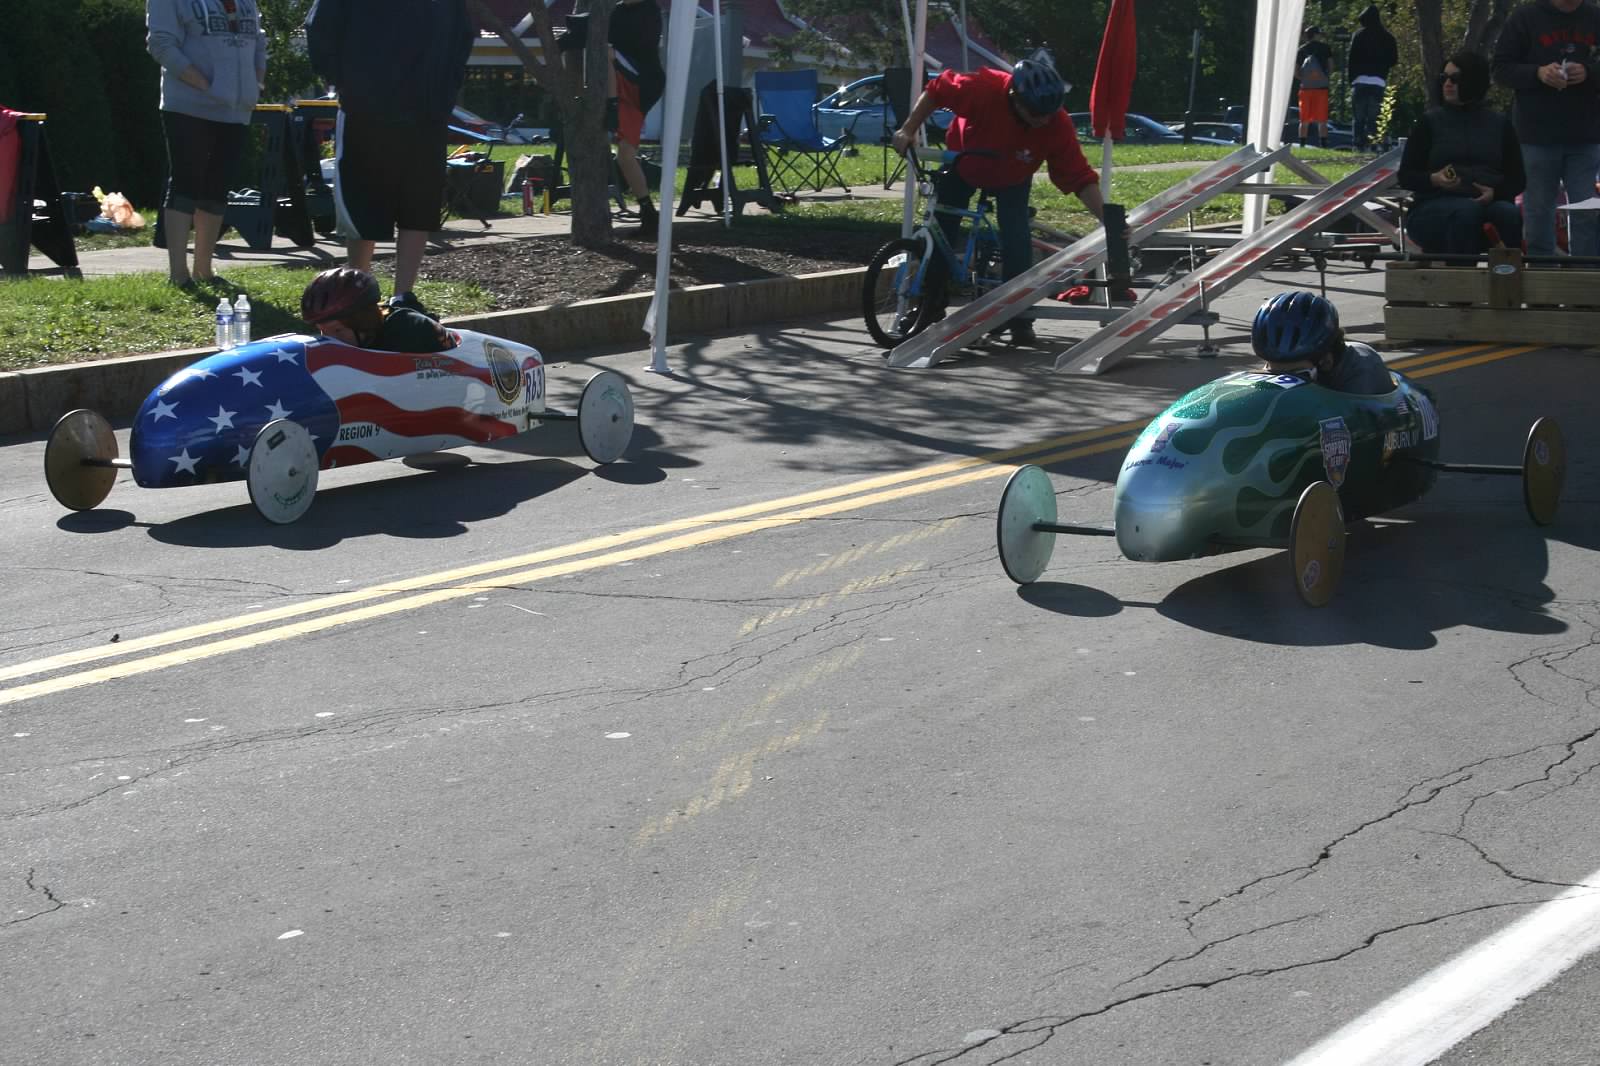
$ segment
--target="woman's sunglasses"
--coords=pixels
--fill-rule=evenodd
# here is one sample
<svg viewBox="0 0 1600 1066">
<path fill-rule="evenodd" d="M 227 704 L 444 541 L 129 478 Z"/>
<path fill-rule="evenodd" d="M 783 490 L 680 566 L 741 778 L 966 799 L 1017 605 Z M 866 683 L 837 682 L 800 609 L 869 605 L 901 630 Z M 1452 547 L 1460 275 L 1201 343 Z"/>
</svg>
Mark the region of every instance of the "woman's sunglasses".
<svg viewBox="0 0 1600 1066">
<path fill-rule="evenodd" d="M 1449 82 L 1460 83 L 1462 75 L 1458 72 L 1454 73 L 1446 72 L 1439 76 L 1440 82 Z"/>
</svg>

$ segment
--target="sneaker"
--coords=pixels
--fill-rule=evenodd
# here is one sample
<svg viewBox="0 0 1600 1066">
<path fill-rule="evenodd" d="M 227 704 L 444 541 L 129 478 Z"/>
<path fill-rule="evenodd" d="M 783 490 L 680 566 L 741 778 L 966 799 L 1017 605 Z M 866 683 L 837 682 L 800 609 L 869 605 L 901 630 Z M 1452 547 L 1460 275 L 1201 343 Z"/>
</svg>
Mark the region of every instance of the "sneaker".
<svg viewBox="0 0 1600 1066">
<path fill-rule="evenodd" d="M 655 206 L 649 201 L 641 201 L 639 205 L 640 225 L 641 236 L 647 237 L 654 237 L 658 234 L 659 220 L 659 215 Z"/>
<path fill-rule="evenodd" d="M 387 306 L 391 309 L 403 308 L 415 311 L 436 321 L 437 317 L 428 311 L 412 291 L 407 291 L 402 293 L 395 293 L 387 302 Z"/>
<path fill-rule="evenodd" d="M 1010 324 L 1011 344 L 1018 346 L 1030 346 L 1037 343 L 1037 338 L 1032 321 L 1017 321 Z"/>
</svg>

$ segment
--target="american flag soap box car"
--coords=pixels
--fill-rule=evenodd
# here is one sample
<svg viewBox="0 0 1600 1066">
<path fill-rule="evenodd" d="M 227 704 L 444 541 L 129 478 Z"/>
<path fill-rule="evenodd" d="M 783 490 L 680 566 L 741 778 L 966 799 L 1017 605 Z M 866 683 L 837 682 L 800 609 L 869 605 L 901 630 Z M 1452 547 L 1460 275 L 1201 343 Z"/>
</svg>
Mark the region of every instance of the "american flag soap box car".
<svg viewBox="0 0 1600 1066">
<path fill-rule="evenodd" d="M 455 346 L 434 354 L 405 354 L 357 348 L 329 338 L 286 335 L 257 341 L 205 357 L 169 377 L 146 397 L 131 428 L 129 459 L 122 459 L 110 423 L 96 412 L 80 408 L 63 415 L 47 440 L 45 477 L 56 500 L 73 511 L 96 508 L 110 492 L 119 469 L 130 469 L 138 486 L 156 488 L 244 480 L 256 510 L 273 523 L 289 523 L 304 515 L 314 498 L 319 470 L 503 440 L 554 419 L 576 421 L 582 448 L 595 463 L 606 464 L 620 457 L 632 436 L 633 406 L 626 382 L 613 371 L 600 371 L 586 382 L 575 413 L 554 412 L 545 405 L 545 363 L 536 349 L 467 330 L 450 330 Z"/>
</svg>

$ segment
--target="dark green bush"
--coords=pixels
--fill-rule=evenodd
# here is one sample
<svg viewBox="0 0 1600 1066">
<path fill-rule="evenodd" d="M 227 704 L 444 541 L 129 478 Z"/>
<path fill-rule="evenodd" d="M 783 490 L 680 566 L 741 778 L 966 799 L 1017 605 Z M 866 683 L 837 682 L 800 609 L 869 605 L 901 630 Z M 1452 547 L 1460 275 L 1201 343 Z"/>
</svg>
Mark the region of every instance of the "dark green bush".
<svg viewBox="0 0 1600 1066">
<path fill-rule="evenodd" d="M 24 4 L 8 21 L 7 46 L 18 87 L 20 109 L 48 114 L 46 130 L 59 179 L 65 189 L 86 190 L 96 184 L 115 189 L 120 183 L 114 148 L 114 125 L 97 49 L 84 34 L 63 30 L 81 24 L 81 0 L 57 0 L 49 4 Z"/>
<path fill-rule="evenodd" d="M 151 205 L 158 203 L 163 193 L 167 161 L 159 111 L 160 69 L 144 49 L 145 19 L 143 0 L 81 0 L 80 26 L 100 60 L 105 106 L 112 119 L 110 154 L 115 165 L 111 183 L 97 176 L 88 185 L 100 184 L 108 191 L 121 191 L 136 204 Z"/>
</svg>

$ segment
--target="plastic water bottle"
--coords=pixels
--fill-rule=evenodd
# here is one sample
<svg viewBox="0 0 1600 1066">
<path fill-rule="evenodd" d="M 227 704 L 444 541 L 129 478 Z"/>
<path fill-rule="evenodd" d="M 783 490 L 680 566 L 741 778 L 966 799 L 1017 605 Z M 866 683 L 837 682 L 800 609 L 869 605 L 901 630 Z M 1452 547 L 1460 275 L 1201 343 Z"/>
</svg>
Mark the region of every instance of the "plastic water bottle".
<svg viewBox="0 0 1600 1066">
<path fill-rule="evenodd" d="M 251 339 L 251 308 L 248 298 L 245 293 L 239 293 L 233 308 L 231 325 L 233 345 L 237 346 L 249 343 Z"/>
<path fill-rule="evenodd" d="M 233 346 L 233 310 L 224 296 L 217 306 L 215 313 L 216 330 L 215 335 L 216 346 L 220 349 L 226 349 Z"/>
</svg>

